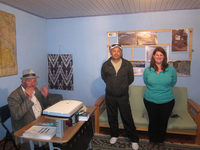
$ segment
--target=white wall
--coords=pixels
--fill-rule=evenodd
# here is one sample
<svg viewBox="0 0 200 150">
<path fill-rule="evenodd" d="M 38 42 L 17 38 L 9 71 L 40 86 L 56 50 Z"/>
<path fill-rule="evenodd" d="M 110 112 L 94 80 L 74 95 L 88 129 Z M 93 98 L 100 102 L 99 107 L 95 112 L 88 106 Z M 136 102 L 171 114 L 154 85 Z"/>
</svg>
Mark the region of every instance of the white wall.
<svg viewBox="0 0 200 150">
<path fill-rule="evenodd" d="M 38 78 L 38 85 L 39 89 L 42 85 L 47 85 L 47 52 L 46 47 L 47 43 L 46 38 L 46 20 L 29 14 L 24 12 L 0 3 L 0 10 L 15 15 L 16 25 L 16 36 L 17 54 L 18 74 L 16 75 L 4 77 L 0 77 L 0 106 L 7 104 L 7 98 L 11 92 L 15 90 L 21 83 L 20 77 L 22 76 L 22 70 L 29 68 L 32 68 L 35 72 L 40 78 Z M 5 131 L 1 125 L 0 126 L 0 140 L 4 137 L 6 132 Z M 9 130 L 12 130 L 10 119 L 6 122 L 7 127 L 8 125 Z"/>
<path fill-rule="evenodd" d="M 107 58 L 107 31 L 119 31 L 142 30 L 163 29 L 194 28 L 193 41 L 193 48 L 195 51 L 192 56 L 191 77 L 178 77 L 177 87 L 188 87 L 188 97 L 194 100 L 200 104 L 200 91 L 199 93 L 200 86 L 198 81 L 200 72 L 198 68 L 200 63 L 200 51 L 199 49 L 200 45 L 199 41 L 200 37 L 200 9 L 197 10 L 172 11 L 166 12 L 159 12 L 143 13 L 123 15 L 88 17 L 81 18 L 61 19 L 51 19 L 47 20 L 47 53 L 64 54 L 73 54 L 74 70 L 74 91 L 50 90 L 53 92 L 58 92 L 63 95 L 64 98 L 69 99 L 73 99 L 82 101 L 88 105 L 94 105 L 96 99 L 105 93 L 105 85 L 100 76 L 100 71 L 102 64 Z M 136 76 L 133 85 L 144 85 L 142 76 Z"/>
</svg>

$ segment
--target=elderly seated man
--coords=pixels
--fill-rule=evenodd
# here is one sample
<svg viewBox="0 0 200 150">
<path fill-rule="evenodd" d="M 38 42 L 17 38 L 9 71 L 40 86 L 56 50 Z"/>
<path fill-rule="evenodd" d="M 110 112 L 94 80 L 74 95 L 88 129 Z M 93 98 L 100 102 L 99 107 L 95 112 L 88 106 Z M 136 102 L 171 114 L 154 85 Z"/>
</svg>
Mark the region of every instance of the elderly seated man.
<svg viewBox="0 0 200 150">
<path fill-rule="evenodd" d="M 49 94 L 49 90 L 46 86 L 42 86 L 40 92 L 36 86 L 37 84 L 37 79 L 38 77 L 32 69 L 26 69 L 24 70 L 23 71 L 23 75 L 21 78 L 21 85 L 9 95 L 8 100 L 7 98 L 9 109 L 10 109 L 12 126 L 14 132 L 20 129 L 35 120 L 41 116 L 42 112 L 42 110 L 48 107 L 48 100 L 47 98 Z M 15 142 L 17 143 L 20 141 L 18 140 Z"/>
</svg>

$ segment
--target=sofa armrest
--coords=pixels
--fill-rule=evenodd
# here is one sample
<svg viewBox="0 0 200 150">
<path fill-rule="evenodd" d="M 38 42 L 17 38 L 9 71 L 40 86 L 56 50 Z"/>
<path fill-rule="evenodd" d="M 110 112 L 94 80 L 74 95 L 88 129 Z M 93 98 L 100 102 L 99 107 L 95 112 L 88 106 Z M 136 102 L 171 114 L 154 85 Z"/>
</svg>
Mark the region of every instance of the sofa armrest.
<svg viewBox="0 0 200 150">
<path fill-rule="evenodd" d="M 96 109 L 95 114 L 95 133 L 99 133 L 99 118 L 102 113 L 105 109 L 106 108 L 105 99 L 105 95 L 104 95 L 100 97 L 96 100 L 95 105 Z"/>
<path fill-rule="evenodd" d="M 195 143 L 199 145 L 200 145 L 200 105 L 196 102 L 190 99 L 187 100 L 188 106 L 188 111 L 190 115 L 196 123 L 197 125 L 197 129 Z"/>
</svg>

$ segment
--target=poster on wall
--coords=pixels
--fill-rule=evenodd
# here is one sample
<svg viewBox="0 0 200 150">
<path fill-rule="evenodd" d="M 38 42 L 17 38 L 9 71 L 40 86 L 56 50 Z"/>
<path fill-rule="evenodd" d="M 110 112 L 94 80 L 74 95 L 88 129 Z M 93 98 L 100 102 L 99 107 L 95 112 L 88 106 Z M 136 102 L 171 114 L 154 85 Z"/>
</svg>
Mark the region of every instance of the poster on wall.
<svg viewBox="0 0 200 150">
<path fill-rule="evenodd" d="M 168 64 L 173 66 L 174 67 L 176 71 L 178 76 L 190 76 L 191 74 L 191 61 L 189 60 L 170 60 L 168 63 Z"/>
<path fill-rule="evenodd" d="M 137 41 L 136 34 L 135 32 L 126 32 L 122 33 L 118 33 L 118 43 L 121 45 L 137 45 Z"/>
<path fill-rule="evenodd" d="M 157 48 L 155 47 L 160 47 L 158 46 L 146 46 L 145 49 L 145 60 L 147 61 L 151 61 L 151 58 L 153 54 L 153 51 Z M 168 52 L 169 46 L 159 46 L 161 47 L 166 51 L 167 57 L 168 59 L 169 57 L 168 56 Z"/>
<path fill-rule="evenodd" d="M 51 89 L 68 90 L 74 90 L 73 77 L 73 63 L 72 54 L 49 54 L 47 55 L 48 59 L 48 88 Z"/>
<path fill-rule="evenodd" d="M 188 47 L 187 43 L 188 37 L 188 29 L 176 29 L 172 30 L 172 52 L 187 52 Z"/>
<path fill-rule="evenodd" d="M 131 63 L 133 67 L 134 75 L 143 75 L 145 68 L 145 61 L 143 60 L 129 60 Z"/>
<path fill-rule="evenodd" d="M 2 11 L 0 11 L 0 77 L 14 75 L 18 74 L 17 73 L 17 68 L 16 43 L 16 33 L 15 20 L 15 16 L 12 14 L 7 13 Z"/>
<path fill-rule="evenodd" d="M 156 45 L 157 43 L 157 32 L 138 32 L 137 35 L 137 44 L 140 45 Z"/>
</svg>

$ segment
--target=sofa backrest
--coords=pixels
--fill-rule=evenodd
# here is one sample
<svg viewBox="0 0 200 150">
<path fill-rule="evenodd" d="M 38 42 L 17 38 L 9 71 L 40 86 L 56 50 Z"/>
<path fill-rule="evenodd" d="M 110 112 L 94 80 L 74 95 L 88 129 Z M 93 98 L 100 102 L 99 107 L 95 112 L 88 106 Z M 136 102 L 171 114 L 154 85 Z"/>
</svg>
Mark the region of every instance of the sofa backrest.
<svg viewBox="0 0 200 150">
<path fill-rule="evenodd" d="M 187 88 L 185 87 L 173 87 L 173 90 L 175 98 L 175 105 L 173 110 L 174 114 L 176 112 L 180 112 L 187 111 L 187 98 L 188 100 L 187 93 Z"/>
<path fill-rule="evenodd" d="M 130 85 L 129 88 L 129 99 L 132 111 L 133 110 L 142 110 L 146 112 L 146 110 L 143 102 L 143 98 L 144 92 L 146 88 L 146 86 L 140 86 Z"/>
<path fill-rule="evenodd" d="M 129 98 L 132 111 L 133 110 L 137 110 L 141 111 L 146 112 L 146 109 L 143 102 L 143 97 L 146 87 L 147 86 L 140 86 L 130 85 L 129 88 Z M 175 98 L 175 105 L 173 111 L 173 113 L 185 111 L 187 111 L 187 88 L 185 87 L 173 87 L 173 90 Z"/>
</svg>

